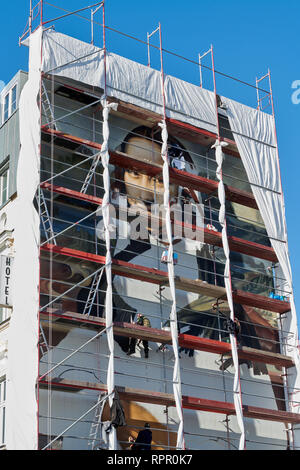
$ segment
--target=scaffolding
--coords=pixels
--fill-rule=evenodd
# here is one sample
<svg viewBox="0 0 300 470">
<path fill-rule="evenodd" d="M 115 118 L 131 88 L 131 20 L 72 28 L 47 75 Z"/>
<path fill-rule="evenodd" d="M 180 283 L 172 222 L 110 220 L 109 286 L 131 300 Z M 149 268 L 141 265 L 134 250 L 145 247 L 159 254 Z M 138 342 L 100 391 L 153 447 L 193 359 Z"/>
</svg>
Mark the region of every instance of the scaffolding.
<svg viewBox="0 0 300 470">
<path fill-rule="evenodd" d="M 91 46 L 95 43 L 95 25 L 102 28 L 102 48 L 104 68 L 104 89 L 73 82 L 57 75 L 55 69 L 41 73 L 40 109 L 41 115 L 41 179 L 37 196 L 41 223 L 40 236 L 40 258 L 41 262 L 39 324 L 41 338 L 38 351 L 40 366 L 38 382 L 39 410 L 38 427 L 46 436 L 41 449 L 49 449 L 62 438 L 80 440 L 83 448 L 102 449 L 126 448 L 129 443 L 112 428 L 105 434 L 104 422 L 109 421 L 109 411 L 116 390 L 123 403 L 144 403 L 165 410 L 166 424 L 158 421 L 151 430 L 161 437 L 154 442 L 152 449 L 184 449 L 187 442 L 190 449 L 199 441 L 203 447 L 214 442 L 221 448 L 238 449 L 267 447 L 294 448 L 293 426 L 300 423 L 299 414 L 294 412 L 298 391 L 288 384 L 288 370 L 296 365 L 291 354 L 286 354 L 287 339 L 293 332 L 283 330 L 282 319 L 290 310 L 291 291 L 282 286 L 274 273 L 278 260 L 262 222 L 255 226 L 246 216 L 239 218 L 224 205 L 229 202 L 257 212 L 258 207 L 246 176 L 240 170 L 235 177 L 224 168 L 224 156 L 240 168 L 240 155 L 228 122 L 224 125 L 223 105 L 217 91 L 216 76 L 220 75 L 256 89 L 258 109 L 266 111 L 266 99 L 274 119 L 274 110 L 270 71 L 253 86 L 215 70 L 213 46 L 195 62 L 163 49 L 161 24 L 140 43 L 147 48 L 147 65 L 151 68 L 151 48 L 160 52 L 161 114 L 112 98 L 107 85 L 107 32 L 111 31 L 131 39 L 135 39 L 105 24 L 105 1 L 71 12 L 64 10 L 57 18 L 45 19 L 46 0 L 33 5 L 31 1 L 28 29 L 20 39 L 20 43 L 37 28 L 44 28 L 70 16 L 78 16 L 91 24 Z M 171 54 L 198 67 L 200 75 L 199 87 L 203 88 L 203 69 L 212 72 L 216 119 L 216 133 L 166 115 L 164 54 Z M 140 213 L 146 227 L 148 222 L 147 203 L 164 199 L 165 214 L 156 216 L 157 223 L 167 227 L 166 243 L 139 241 L 131 242 L 117 252 L 113 235 L 114 226 L 110 212 L 113 208 L 121 220 L 122 172 L 141 174 L 153 180 L 153 186 L 144 197 L 136 196 L 142 188 L 132 180 L 126 182 L 136 202 L 147 207 Z M 136 302 L 126 292 L 116 307 L 116 277 L 160 289 L 156 292 L 157 301 L 139 298 L 138 312 L 149 316 L 155 328 L 133 324 Z M 256 442 L 245 434 L 245 418 L 282 423 L 287 433 L 287 444 L 260 439 Z M 188 223 L 171 216 L 171 186 L 184 188 L 177 195 L 177 203 L 193 205 L 200 193 L 204 195 L 204 223 L 199 225 L 195 216 Z M 52 415 L 56 393 L 77 393 L 93 404 L 73 417 Z M 157 343 L 156 358 L 141 360 L 115 351 L 115 338 L 121 338 L 119 344 L 129 339 Z M 194 432 L 184 426 L 185 412 L 215 413 L 222 427 L 214 433 Z M 121 116 L 132 123 L 147 123 L 148 133 L 143 134 L 144 146 L 136 141 L 141 137 L 132 124 L 129 133 L 133 141 L 129 146 L 124 131 L 112 117 Z M 207 299 L 199 321 L 193 323 L 191 306 L 181 304 L 182 293 Z M 198 234 L 205 249 L 186 252 L 176 244 L 176 229 L 184 230 L 184 238 L 193 240 L 194 233 Z M 181 356 L 188 353 L 192 358 L 197 351 L 208 355 L 215 368 L 187 367 Z M 61 339 L 77 328 L 83 333 L 81 343 L 72 346 L 61 344 Z M 268 380 L 241 374 L 241 364 L 254 365 Z M 62 378 L 67 371 L 93 375 L 98 381 Z M 190 152 L 202 170 L 196 175 L 191 161 L 186 158 L 184 166 L 180 166 L 180 158 Z M 168 246 L 167 271 L 161 264 L 162 251 Z M 162 158 L 159 163 L 153 160 L 153 149 L 159 146 Z M 189 152 L 179 144 L 181 139 L 195 144 Z M 46 390 L 47 408 L 41 411 L 40 396 Z M 237 306 L 246 306 L 247 315 L 237 316 Z M 151 44 L 150 38 L 159 33 L 159 47 Z M 229 251 L 246 258 L 244 267 Z M 269 81 L 269 92 L 259 86 L 266 77 Z M 174 266 L 174 250 L 184 260 Z M 203 65 L 203 59 L 210 54 L 212 62 L 210 67 Z M 69 434 L 80 423 L 86 431 Z M 252 405 L 263 401 L 278 408 Z M 118 149 L 113 141 L 118 132 L 121 136 Z M 279 324 L 266 321 L 266 311 L 270 319 L 279 318 Z M 96 14 L 102 10 L 102 24 L 95 20 Z M 129 424 L 138 432 L 140 425 L 131 420 Z M 72 275 L 61 270 L 71 266 Z M 77 357 L 78 367 L 69 359 Z M 99 229 L 99 216 L 102 221 L 102 233 Z M 132 262 L 137 253 L 141 260 Z M 151 145 L 152 159 L 147 157 Z M 240 330 L 234 329 L 238 319 Z M 250 257 L 261 261 L 251 263 Z M 146 390 L 139 384 L 149 384 Z M 81 15 L 90 12 L 90 18 Z"/>
</svg>

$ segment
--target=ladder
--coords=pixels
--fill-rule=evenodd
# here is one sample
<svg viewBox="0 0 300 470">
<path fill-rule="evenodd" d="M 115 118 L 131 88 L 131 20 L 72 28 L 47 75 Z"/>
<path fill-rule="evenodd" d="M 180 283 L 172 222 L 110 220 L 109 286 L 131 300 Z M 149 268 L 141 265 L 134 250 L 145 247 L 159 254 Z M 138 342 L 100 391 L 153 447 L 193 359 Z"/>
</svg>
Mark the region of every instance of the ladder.
<svg viewBox="0 0 300 470">
<path fill-rule="evenodd" d="M 41 221 L 46 238 L 47 241 L 51 240 L 56 246 L 57 244 L 56 239 L 54 235 L 53 226 L 50 217 L 43 191 L 40 188 L 40 213 Z"/>
<path fill-rule="evenodd" d="M 94 276 L 87 300 L 85 304 L 85 305 L 83 313 L 85 315 L 90 316 L 91 310 L 94 303 L 97 292 L 103 275 L 104 269 L 104 265 L 99 272 Z"/>
<path fill-rule="evenodd" d="M 87 175 L 84 183 L 81 189 L 81 192 L 85 194 L 91 181 L 93 176 L 95 172 L 101 156 L 101 155 L 100 151 L 98 154 L 96 154 L 94 158 L 91 166 L 89 171 Z"/>
<path fill-rule="evenodd" d="M 49 352 L 49 346 L 41 323 L 40 325 L 40 332 L 39 345 L 41 354 L 41 358 L 42 357 Z"/>
<path fill-rule="evenodd" d="M 41 100 L 43 112 L 45 117 L 47 121 L 47 126 L 54 129 L 54 130 L 58 130 L 55 122 L 55 118 L 53 110 L 51 103 L 49 99 L 48 93 L 44 83 L 42 79 L 42 81 Z M 50 122 L 52 124 L 49 126 Z"/>
<path fill-rule="evenodd" d="M 89 435 L 88 446 L 91 447 L 91 450 L 95 450 L 96 446 L 99 447 L 105 443 L 100 435 L 98 441 L 97 438 L 99 431 L 99 427 L 101 430 L 101 420 L 106 400 L 107 399 L 103 399 L 103 393 L 100 393 L 98 399 L 98 404 L 96 408 L 93 422 L 92 422 Z"/>
</svg>

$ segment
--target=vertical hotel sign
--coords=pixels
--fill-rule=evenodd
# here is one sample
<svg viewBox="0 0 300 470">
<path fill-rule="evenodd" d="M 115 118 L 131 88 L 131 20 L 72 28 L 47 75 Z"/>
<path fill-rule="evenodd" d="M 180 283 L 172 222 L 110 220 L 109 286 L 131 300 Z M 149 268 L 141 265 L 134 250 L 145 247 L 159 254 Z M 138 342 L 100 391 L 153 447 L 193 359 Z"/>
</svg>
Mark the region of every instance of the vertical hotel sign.
<svg viewBox="0 0 300 470">
<path fill-rule="evenodd" d="M 0 258 L 0 307 L 12 307 L 11 290 L 11 284 L 12 272 L 13 258 L 8 256 L 1 255 Z"/>
</svg>

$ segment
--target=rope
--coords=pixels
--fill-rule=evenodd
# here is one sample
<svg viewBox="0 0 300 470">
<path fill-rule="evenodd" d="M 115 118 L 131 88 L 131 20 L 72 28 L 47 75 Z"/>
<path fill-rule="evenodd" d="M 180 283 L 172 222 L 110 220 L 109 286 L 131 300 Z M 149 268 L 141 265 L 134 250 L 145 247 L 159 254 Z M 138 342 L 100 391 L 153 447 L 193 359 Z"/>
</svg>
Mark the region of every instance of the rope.
<svg viewBox="0 0 300 470">
<path fill-rule="evenodd" d="M 113 403 L 115 385 L 114 380 L 114 347 L 113 324 L 112 282 L 112 278 L 110 242 L 110 238 L 109 221 L 110 217 L 109 213 L 110 205 L 110 185 L 109 162 L 108 142 L 109 138 L 109 128 L 108 119 L 111 109 L 117 110 L 117 104 L 114 103 L 110 104 L 107 103 L 106 96 L 104 96 L 101 102 L 103 107 L 103 141 L 100 154 L 103 167 L 103 171 L 104 193 L 101 210 L 102 212 L 105 232 L 106 254 L 106 272 L 107 286 L 105 302 L 105 314 L 109 355 L 109 360 L 107 374 L 107 390 L 109 397 L 109 404 L 111 408 Z M 109 436 L 109 450 L 116 450 L 117 446 L 116 431 L 114 427 L 112 427 Z"/>
<path fill-rule="evenodd" d="M 169 166 L 167 150 L 168 133 L 165 119 L 163 122 L 158 124 L 162 130 L 162 146 L 161 155 L 164 163 L 163 168 L 164 198 L 164 204 L 166 229 L 169 246 L 168 251 L 168 275 L 172 301 L 172 306 L 170 316 L 170 322 L 172 339 L 172 343 L 175 360 L 173 372 L 173 389 L 177 412 L 179 420 L 179 425 L 177 435 L 177 442 L 176 447 L 181 450 L 185 448 L 183 425 L 182 392 L 181 394 L 181 380 L 179 354 L 177 318 L 176 305 L 176 297 L 174 275 L 173 247 L 169 195 Z"/>
<path fill-rule="evenodd" d="M 222 227 L 222 242 L 226 260 L 224 272 L 224 278 L 227 297 L 230 310 L 230 317 L 233 322 L 235 320 L 233 304 L 231 279 L 230 266 L 230 254 L 227 233 L 225 209 L 225 190 L 223 180 L 222 167 L 224 156 L 222 148 L 228 144 L 217 139 L 215 143 L 212 147 L 215 148 L 216 160 L 217 164 L 216 175 L 219 182 L 218 187 L 218 196 L 220 204 L 219 221 Z M 233 364 L 235 369 L 233 389 L 235 409 L 238 423 L 241 433 L 239 446 L 239 450 L 243 450 L 245 447 L 245 432 L 243 416 L 240 380 L 237 347 L 237 341 L 234 332 L 230 332 L 230 340 L 232 352 Z"/>
</svg>

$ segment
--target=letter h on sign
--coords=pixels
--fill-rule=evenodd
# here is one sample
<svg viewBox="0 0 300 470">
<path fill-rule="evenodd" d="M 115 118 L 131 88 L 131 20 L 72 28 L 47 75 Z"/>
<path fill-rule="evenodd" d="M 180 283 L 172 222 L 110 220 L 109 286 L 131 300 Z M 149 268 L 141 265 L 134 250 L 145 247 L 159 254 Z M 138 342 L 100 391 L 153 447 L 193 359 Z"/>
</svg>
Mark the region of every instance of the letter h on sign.
<svg viewBox="0 0 300 470">
<path fill-rule="evenodd" d="M 5 307 L 12 307 L 11 294 L 11 277 L 13 261 L 11 257 L 4 256 L 0 256 L 0 306 Z"/>
</svg>

